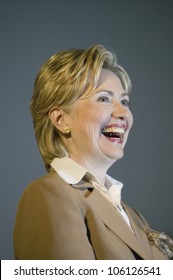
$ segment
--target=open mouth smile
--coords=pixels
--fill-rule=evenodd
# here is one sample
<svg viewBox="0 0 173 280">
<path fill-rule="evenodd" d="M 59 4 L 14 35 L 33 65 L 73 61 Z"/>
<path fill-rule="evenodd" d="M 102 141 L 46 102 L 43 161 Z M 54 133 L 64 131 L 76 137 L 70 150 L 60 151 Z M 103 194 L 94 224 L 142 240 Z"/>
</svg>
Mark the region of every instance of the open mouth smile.
<svg viewBox="0 0 173 280">
<path fill-rule="evenodd" d="M 104 127 L 101 131 L 101 133 L 111 141 L 113 142 L 122 143 L 123 141 L 123 136 L 125 132 L 125 128 L 126 127 L 122 126 L 116 125 L 118 126 L 110 126 Z"/>
</svg>

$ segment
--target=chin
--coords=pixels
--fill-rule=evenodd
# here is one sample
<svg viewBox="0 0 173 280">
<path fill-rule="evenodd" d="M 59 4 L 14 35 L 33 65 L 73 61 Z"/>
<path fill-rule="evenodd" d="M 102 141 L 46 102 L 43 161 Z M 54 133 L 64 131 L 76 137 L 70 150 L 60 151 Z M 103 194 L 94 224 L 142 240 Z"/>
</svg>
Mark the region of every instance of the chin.
<svg viewBox="0 0 173 280">
<path fill-rule="evenodd" d="M 112 151 L 105 151 L 103 152 L 106 157 L 114 161 L 121 159 L 124 155 L 124 150 L 122 149 L 117 150 L 116 152 L 114 151 L 110 152 Z"/>
<path fill-rule="evenodd" d="M 124 155 L 124 152 L 114 155 L 113 155 L 110 157 L 114 160 L 118 160 L 121 159 Z"/>
</svg>

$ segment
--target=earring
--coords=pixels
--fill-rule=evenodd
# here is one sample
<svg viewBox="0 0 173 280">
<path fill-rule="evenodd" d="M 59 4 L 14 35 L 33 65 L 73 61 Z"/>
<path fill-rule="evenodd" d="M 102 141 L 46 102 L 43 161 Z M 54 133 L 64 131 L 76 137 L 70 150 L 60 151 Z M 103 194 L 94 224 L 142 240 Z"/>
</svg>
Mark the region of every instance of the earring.
<svg viewBox="0 0 173 280">
<path fill-rule="evenodd" d="M 69 134 L 71 131 L 72 130 L 68 127 L 65 127 L 64 130 L 64 134 Z"/>
</svg>

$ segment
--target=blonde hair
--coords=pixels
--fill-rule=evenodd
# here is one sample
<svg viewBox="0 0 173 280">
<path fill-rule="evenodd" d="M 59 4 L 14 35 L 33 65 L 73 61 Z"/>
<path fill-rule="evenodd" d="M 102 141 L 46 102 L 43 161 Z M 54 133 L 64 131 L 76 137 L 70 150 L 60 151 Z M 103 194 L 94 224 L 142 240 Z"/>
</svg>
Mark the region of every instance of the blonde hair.
<svg viewBox="0 0 173 280">
<path fill-rule="evenodd" d="M 60 52 L 50 57 L 42 66 L 36 78 L 33 95 L 31 101 L 31 110 L 37 143 L 39 149 L 47 169 L 49 169 L 51 161 L 56 157 L 64 157 L 66 153 L 61 141 L 59 133 L 52 123 L 49 117 L 49 111 L 54 107 L 58 107 L 67 112 L 68 112 L 75 101 L 80 98 L 90 96 L 96 87 L 102 68 L 107 69 L 115 73 L 120 79 L 123 87 L 126 92 L 129 92 L 131 88 L 131 84 L 129 76 L 123 68 L 117 64 L 116 56 L 113 52 L 109 51 L 102 45 L 96 45 L 86 49 L 73 49 Z"/>
</svg>

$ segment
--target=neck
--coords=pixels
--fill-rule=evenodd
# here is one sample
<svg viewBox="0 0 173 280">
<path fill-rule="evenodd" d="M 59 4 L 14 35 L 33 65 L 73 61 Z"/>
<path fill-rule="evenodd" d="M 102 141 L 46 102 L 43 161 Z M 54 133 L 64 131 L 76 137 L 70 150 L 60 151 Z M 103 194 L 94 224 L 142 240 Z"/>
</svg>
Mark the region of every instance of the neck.
<svg viewBox="0 0 173 280">
<path fill-rule="evenodd" d="M 85 157 L 79 158 L 74 156 L 70 156 L 71 160 L 72 159 L 89 171 L 92 174 L 96 177 L 99 183 L 104 185 L 105 183 L 105 176 L 109 167 L 113 164 L 112 160 L 109 160 L 109 159 L 102 162 L 99 161 L 99 162 L 92 158 L 88 159 L 90 158 Z"/>
</svg>

